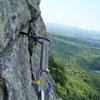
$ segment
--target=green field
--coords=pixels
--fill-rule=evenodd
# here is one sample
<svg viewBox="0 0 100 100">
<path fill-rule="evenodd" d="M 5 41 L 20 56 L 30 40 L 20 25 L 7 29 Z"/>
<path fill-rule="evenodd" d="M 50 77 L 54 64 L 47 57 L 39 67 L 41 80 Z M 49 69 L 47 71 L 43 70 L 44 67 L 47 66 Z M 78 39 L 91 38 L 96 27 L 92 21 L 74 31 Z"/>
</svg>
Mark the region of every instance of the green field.
<svg viewBox="0 0 100 100">
<path fill-rule="evenodd" d="M 80 36 L 74 37 L 73 37 L 72 33 L 71 35 L 67 34 L 65 35 L 57 34 L 54 30 L 54 32 L 49 31 L 48 34 L 48 39 L 49 37 L 51 41 L 49 55 L 49 68 L 52 76 L 55 82 L 54 86 L 56 91 L 59 96 L 63 98 L 63 100 L 100 100 L 100 74 L 96 74 L 95 70 L 100 71 L 100 40 L 92 38 L 84 38 Z"/>
</svg>

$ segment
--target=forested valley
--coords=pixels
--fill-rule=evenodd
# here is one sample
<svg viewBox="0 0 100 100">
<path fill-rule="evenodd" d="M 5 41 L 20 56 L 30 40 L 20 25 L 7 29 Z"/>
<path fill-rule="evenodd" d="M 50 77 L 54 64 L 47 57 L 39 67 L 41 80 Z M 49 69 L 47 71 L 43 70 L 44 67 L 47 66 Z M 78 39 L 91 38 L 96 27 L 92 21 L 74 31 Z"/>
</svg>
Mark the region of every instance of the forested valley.
<svg viewBox="0 0 100 100">
<path fill-rule="evenodd" d="M 60 97 L 64 100 L 99 100 L 100 98 L 100 40 L 96 38 L 90 38 L 88 37 L 86 38 L 80 35 L 76 35 L 71 33 L 70 32 L 63 35 L 63 31 L 61 34 L 56 34 L 59 32 L 48 30 L 48 37 L 51 41 L 50 45 L 49 58 L 49 66 L 50 72 L 54 80 L 54 84 L 55 90 Z M 87 33 L 88 35 L 88 32 Z"/>
</svg>

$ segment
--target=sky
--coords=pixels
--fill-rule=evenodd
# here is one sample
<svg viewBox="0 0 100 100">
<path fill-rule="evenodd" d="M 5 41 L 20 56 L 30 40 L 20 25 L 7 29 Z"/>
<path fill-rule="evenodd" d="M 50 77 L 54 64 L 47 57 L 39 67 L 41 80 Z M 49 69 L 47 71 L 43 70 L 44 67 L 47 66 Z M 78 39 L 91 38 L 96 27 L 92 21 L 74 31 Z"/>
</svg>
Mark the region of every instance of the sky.
<svg viewBox="0 0 100 100">
<path fill-rule="evenodd" d="M 40 9 L 41 7 L 41 12 L 44 22 L 55 23 L 63 24 L 64 25 L 77 27 L 87 29 L 95 30 L 100 31 L 100 0 L 41 0 Z"/>
</svg>

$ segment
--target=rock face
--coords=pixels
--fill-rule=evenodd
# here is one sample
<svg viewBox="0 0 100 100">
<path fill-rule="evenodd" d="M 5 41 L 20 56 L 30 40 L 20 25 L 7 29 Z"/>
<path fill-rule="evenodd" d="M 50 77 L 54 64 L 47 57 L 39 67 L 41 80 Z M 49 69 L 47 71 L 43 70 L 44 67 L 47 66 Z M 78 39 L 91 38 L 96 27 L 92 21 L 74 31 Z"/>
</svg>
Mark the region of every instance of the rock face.
<svg viewBox="0 0 100 100">
<path fill-rule="evenodd" d="M 39 6 L 40 4 L 40 0 L 0 0 L 0 100 L 41 100 L 40 98 L 42 97 L 36 94 L 36 93 L 34 84 L 36 79 L 36 73 L 40 66 L 44 67 L 45 70 L 47 66 L 47 61 L 48 55 L 47 50 L 48 42 L 46 42 L 46 46 L 44 46 L 39 43 L 37 43 L 36 46 L 33 40 L 31 45 L 31 41 L 28 37 L 18 33 L 23 32 L 24 32 L 28 34 L 29 30 L 30 22 L 31 19 L 32 21 L 31 25 L 32 23 L 33 33 L 34 33 L 39 36 L 46 37 L 46 31 L 45 26 L 41 17 L 41 14 Z M 41 83 L 40 90 L 44 90 L 46 87 L 46 81 L 48 78 L 46 73 L 45 73 L 41 75 Z M 52 88 L 51 91 L 48 96 L 44 99 L 42 100 L 53 100 L 58 100 L 57 97 L 54 92 Z M 40 41 L 44 44 L 45 44 L 45 40 Z M 50 77 L 50 81 L 52 82 L 51 79 Z M 44 54 L 40 54 L 43 53 L 44 52 Z M 32 53 L 32 55 L 29 54 Z"/>
</svg>

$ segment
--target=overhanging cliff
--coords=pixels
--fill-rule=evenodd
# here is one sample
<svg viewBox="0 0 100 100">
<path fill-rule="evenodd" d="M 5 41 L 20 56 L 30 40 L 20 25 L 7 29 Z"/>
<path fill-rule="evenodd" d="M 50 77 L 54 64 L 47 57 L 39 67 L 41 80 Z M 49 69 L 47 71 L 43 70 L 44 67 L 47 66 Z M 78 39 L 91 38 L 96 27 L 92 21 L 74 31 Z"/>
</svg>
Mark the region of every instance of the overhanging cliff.
<svg viewBox="0 0 100 100">
<path fill-rule="evenodd" d="M 29 34 L 29 32 L 30 26 L 33 30 L 31 31 L 36 35 L 34 36 L 38 36 L 46 38 L 46 31 L 45 26 L 42 19 L 40 10 L 39 6 L 40 4 L 40 0 L 0 0 L 0 100 L 38 100 L 42 97 L 39 95 L 38 96 L 34 85 L 36 80 L 36 75 L 37 71 L 40 67 L 45 68 L 42 70 L 46 70 L 48 67 L 48 41 L 46 41 L 43 39 L 41 39 L 42 46 L 40 43 L 33 43 L 36 41 L 30 39 L 29 36 L 30 35 L 24 35 L 19 33 L 24 33 Z M 45 90 L 47 83 L 48 77 L 49 77 L 45 71 L 44 72 L 41 76 L 41 83 L 40 90 Z M 57 100 L 57 98 L 53 90 L 54 89 L 51 89 L 49 94 L 48 95 L 45 99 L 46 100 Z M 48 80 L 50 80 L 52 84 L 51 78 Z M 31 22 L 32 20 L 32 24 Z"/>
</svg>

